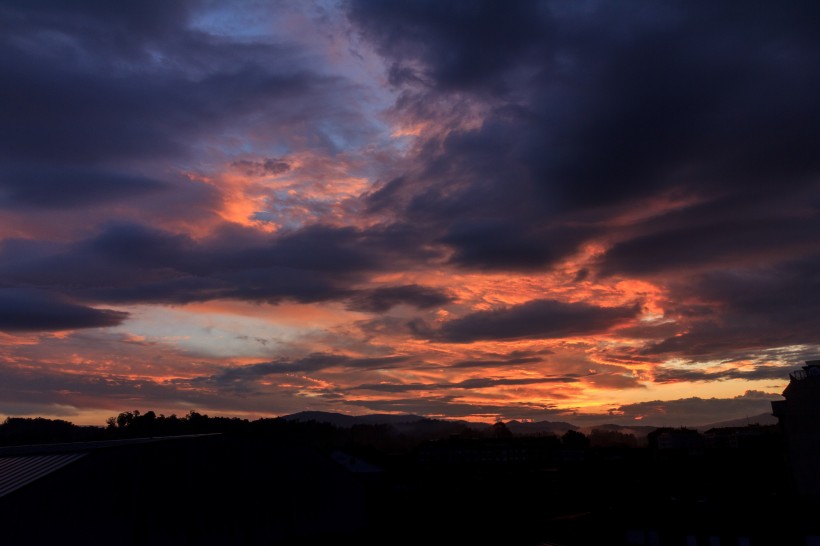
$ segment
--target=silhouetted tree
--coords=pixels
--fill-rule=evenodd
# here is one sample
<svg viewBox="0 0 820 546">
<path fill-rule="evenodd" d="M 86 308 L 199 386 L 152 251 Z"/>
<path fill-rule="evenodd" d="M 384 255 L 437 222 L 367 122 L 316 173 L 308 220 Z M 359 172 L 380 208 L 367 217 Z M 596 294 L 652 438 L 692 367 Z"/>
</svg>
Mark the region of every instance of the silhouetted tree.
<svg viewBox="0 0 820 546">
<path fill-rule="evenodd" d="M 12 445 L 82 441 L 100 439 L 102 430 L 97 427 L 81 427 L 67 421 L 57 419 L 53 420 L 42 418 L 22 418 L 8 417 L 0 426 L 0 445 Z"/>
<path fill-rule="evenodd" d="M 564 446 L 571 448 L 586 448 L 590 446 L 590 441 L 588 437 L 582 433 L 574 430 L 569 430 L 561 436 L 561 441 Z"/>
<path fill-rule="evenodd" d="M 512 438 L 513 434 L 512 433 L 504 422 L 498 420 L 492 427 L 492 435 L 494 438 L 505 439 Z"/>
<path fill-rule="evenodd" d="M 590 433 L 589 440 L 592 447 L 598 447 L 633 448 L 637 447 L 637 440 L 634 435 L 615 431 L 595 429 Z"/>
<path fill-rule="evenodd" d="M 118 428 L 126 428 L 132 425 L 135 419 L 140 416 L 140 410 L 135 410 L 133 412 L 127 411 L 121 413 L 117 416 L 116 421 Z"/>
</svg>

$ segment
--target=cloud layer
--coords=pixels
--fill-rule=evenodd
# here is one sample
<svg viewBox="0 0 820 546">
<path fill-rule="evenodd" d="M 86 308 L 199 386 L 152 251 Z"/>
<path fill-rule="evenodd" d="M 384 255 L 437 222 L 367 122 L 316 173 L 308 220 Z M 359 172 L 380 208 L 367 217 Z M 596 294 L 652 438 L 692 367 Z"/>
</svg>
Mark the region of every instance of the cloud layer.
<svg viewBox="0 0 820 546">
<path fill-rule="evenodd" d="M 650 2 L 528 3 L 345 0 L 333 3 L 221 6 L 206 2 L 148 2 L 114 7 L 94 2 L 6 2 L 0 9 L 0 160 L 0 376 L 25 383 L 43 408 L 84 417 L 130 399 L 112 385 L 153 393 L 139 399 L 168 409 L 191 407 L 268 415 L 290 410 L 400 411 L 471 418 L 577 416 L 636 418 L 642 405 L 674 400 L 682 420 L 706 418 L 683 394 L 688 385 L 715 413 L 747 412 L 745 392 L 780 393 L 790 370 L 818 352 L 820 310 L 813 295 L 820 270 L 820 197 L 819 8 L 811 4 Z M 80 383 L 63 388 L 82 395 L 58 395 L 70 361 Z"/>
</svg>

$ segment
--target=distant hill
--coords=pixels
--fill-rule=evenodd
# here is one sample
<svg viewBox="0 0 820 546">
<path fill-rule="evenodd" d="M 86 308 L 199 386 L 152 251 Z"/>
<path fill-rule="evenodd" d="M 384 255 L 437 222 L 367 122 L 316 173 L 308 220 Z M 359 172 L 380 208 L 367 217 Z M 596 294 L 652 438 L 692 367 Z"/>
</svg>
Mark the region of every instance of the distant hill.
<svg viewBox="0 0 820 546">
<path fill-rule="evenodd" d="M 422 440 L 433 440 L 462 434 L 468 429 L 479 431 L 486 431 L 491 425 L 484 423 L 475 423 L 458 420 L 452 420 L 432 419 L 412 414 L 373 414 L 354 416 L 329 412 L 313 411 L 305 411 L 281 417 L 287 421 L 305 422 L 314 421 L 320 423 L 326 423 L 341 428 L 351 428 L 357 425 L 389 425 L 398 434 Z"/>
<path fill-rule="evenodd" d="M 396 425 L 408 423 L 414 423 L 420 421 L 427 420 L 427 418 L 412 414 L 370 414 L 356 417 L 357 422 L 363 424 L 387 424 Z"/>
<path fill-rule="evenodd" d="M 763 413 L 758 415 L 731 420 L 724 421 L 695 427 L 697 430 L 704 431 L 713 428 L 742 427 L 755 424 L 764 425 L 774 425 L 778 424 L 778 419 L 770 413 Z"/>
<path fill-rule="evenodd" d="M 358 424 L 384 424 L 397 425 L 415 422 L 425 420 L 425 418 L 417 415 L 407 414 L 372 414 L 360 416 L 354 416 L 330 412 L 314 411 L 303 411 L 281 417 L 286 420 L 304 422 L 313 421 L 331 424 L 338 427 L 348 428 Z"/>
<path fill-rule="evenodd" d="M 453 434 L 466 427 L 478 431 L 486 431 L 492 424 L 445 419 L 432 419 L 412 414 L 372 414 L 357 416 L 321 411 L 304 411 L 284 416 L 283 419 L 304 422 L 312 421 L 331 424 L 338 427 L 349 428 L 355 425 L 368 424 L 385 424 L 393 426 L 398 432 L 415 436 L 424 436 L 431 433 L 439 433 L 450 430 Z M 650 426 L 625 426 L 610 424 L 582 428 L 567 422 L 550 421 L 525 422 L 513 420 L 505 423 L 508 429 L 517 436 L 552 434 L 561 436 L 570 430 L 583 432 L 588 435 L 593 429 L 612 431 L 643 437 L 657 428 Z"/>
<path fill-rule="evenodd" d="M 561 436 L 570 430 L 578 430 L 578 427 L 569 423 L 563 422 L 540 421 L 536 422 L 522 422 L 514 420 L 506 423 L 509 430 L 515 435 L 528 435 L 553 434 L 557 436 Z"/>
<path fill-rule="evenodd" d="M 554 434 L 557 436 L 561 436 L 570 430 L 578 431 L 588 435 L 594 430 L 599 430 L 633 435 L 637 438 L 644 438 L 658 427 L 651 426 L 625 426 L 614 424 L 606 424 L 591 426 L 580 427 L 567 422 L 553 422 L 549 421 L 529 422 L 511 421 L 505 424 L 514 435 L 525 435 Z"/>
<path fill-rule="evenodd" d="M 416 421 L 403 423 L 393 424 L 394 429 L 398 432 L 413 438 L 426 439 L 430 439 L 445 438 L 449 436 L 463 434 L 467 429 L 471 429 L 475 431 L 487 431 L 491 426 L 484 423 L 475 423 L 457 420 L 443 420 L 423 418 Z"/>
<path fill-rule="evenodd" d="M 612 424 L 604 424 L 595 426 L 585 427 L 581 430 L 586 434 L 590 434 L 594 430 L 601 430 L 611 432 L 618 432 L 624 434 L 629 434 L 633 435 L 637 438 L 645 438 L 650 433 L 657 429 L 659 427 L 641 425 L 627 426 Z"/>
<path fill-rule="evenodd" d="M 282 417 L 287 420 L 304 422 L 313 421 L 330 424 L 342 428 L 349 428 L 355 425 L 391 425 L 400 433 L 416 436 L 440 435 L 448 431 L 455 434 L 466 427 L 478 431 L 486 431 L 492 424 L 444 419 L 432 419 L 412 414 L 372 414 L 357 416 L 321 411 L 304 411 Z M 524 422 L 513 420 L 505 423 L 510 432 L 517 436 L 552 434 L 561 436 L 570 430 L 578 431 L 588 435 L 594 430 L 600 430 L 633 435 L 637 438 L 644 438 L 658 427 L 651 426 L 606 424 L 580 427 L 567 422 L 551 421 Z M 702 432 L 711 428 L 740 427 L 752 424 L 769 425 L 777 424 L 777 419 L 768 412 L 750 417 L 713 423 L 695 427 L 690 427 Z"/>
</svg>

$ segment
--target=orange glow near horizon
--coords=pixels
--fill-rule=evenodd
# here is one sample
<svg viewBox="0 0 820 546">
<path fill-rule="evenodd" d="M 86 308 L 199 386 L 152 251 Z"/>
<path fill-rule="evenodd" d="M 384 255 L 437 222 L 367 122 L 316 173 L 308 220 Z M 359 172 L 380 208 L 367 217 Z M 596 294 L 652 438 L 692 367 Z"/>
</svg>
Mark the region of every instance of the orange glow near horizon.
<svg viewBox="0 0 820 546">
<path fill-rule="evenodd" d="M 377 345 L 349 324 L 372 319 L 372 314 L 349 310 L 342 304 L 301 304 L 285 302 L 273 306 L 222 300 L 165 308 L 154 306 L 120 309 L 132 312 L 132 319 L 116 329 L 123 333 L 111 345 L 118 354 L 99 354 L 76 352 L 66 355 L 61 345 L 71 341 L 76 334 L 61 332 L 44 336 L 0 334 L 0 360 L 26 367 L 25 360 L 48 366 L 52 372 L 78 377 L 90 371 L 126 385 L 144 381 L 193 395 L 212 396 L 219 383 L 209 386 L 200 378 L 217 377 L 225 370 L 254 370 L 259 362 L 307 358 L 311 352 L 346 356 L 352 359 L 363 358 L 361 351 L 377 349 L 375 356 L 405 355 L 408 360 L 399 367 L 326 366 L 300 375 L 259 375 L 255 388 L 285 393 L 304 404 L 310 399 L 322 402 L 324 394 L 343 392 L 358 413 L 366 413 L 368 404 L 387 404 L 407 400 L 445 397 L 467 407 L 507 407 L 514 413 L 460 412 L 459 418 L 478 421 L 514 416 L 518 410 L 537 415 L 539 407 L 549 407 L 554 412 L 579 412 L 604 416 L 611 410 L 613 394 L 617 393 L 618 404 L 640 403 L 665 397 L 686 397 L 692 394 L 691 383 L 652 383 L 653 370 L 666 361 L 610 357 L 610 352 L 640 347 L 640 340 L 620 338 L 610 333 L 538 340 L 482 341 L 454 344 L 416 338 L 403 329 L 381 334 Z M 601 285 L 586 280 L 577 286 L 553 285 L 558 276 L 507 276 L 500 274 L 465 274 L 443 271 L 383 274 L 373 279 L 386 286 L 411 282 L 451 289 L 456 301 L 428 311 L 429 321 L 440 324 L 460 315 L 501 305 L 507 307 L 542 298 L 589 302 L 606 307 L 642 303 L 641 321 L 663 318 L 663 290 L 650 282 L 627 279 Z M 242 356 L 241 351 L 228 358 L 217 353 L 208 356 L 206 338 L 222 339 L 227 335 L 249 338 L 239 344 L 256 344 L 257 348 Z M 731 380 L 698 385 L 698 397 L 731 397 L 744 393 L 750 382 Z M 457 367 L 460 361 L 493 361 L 506 354 L 534 355 L 525 362 L 486 368 Z M 699 368 L 705 372 L 754 368 L 753 362 L 741 361 Z M 236 407 L 223 410 L 231 414 L 278 415 L 288 411 Z M 414 390 L 396 392 L 358 389 L 363 384 L 408 385 Z M 45 336 L 60 354 L 40 351 L 24 358 L 21 349 L 36 348 Z M 162 357 L 155 366 L 137 360 L 149 350 Z M 141 330 L 144 321 L 167 325 L 161 330 Z M 201 321 L 204 329 L 178 329 L 175 325 L 192 324 Z M 549 382 L 541 379 L 565 376 L 572 378 L 571 382 Z M 138 395 L 128 403 L 149 409 Z M 123 345 L 138 349 L 132 357 L 122 352 Z M 388 313 L 401 321 L 402 307 Z M 81 420 L 100 412 L 80 412 Z M 77 398 L 67 391 L 61 395 L 67 399 Z M 472 382 L 489 379 L 486 385 Z"/>
</svg>

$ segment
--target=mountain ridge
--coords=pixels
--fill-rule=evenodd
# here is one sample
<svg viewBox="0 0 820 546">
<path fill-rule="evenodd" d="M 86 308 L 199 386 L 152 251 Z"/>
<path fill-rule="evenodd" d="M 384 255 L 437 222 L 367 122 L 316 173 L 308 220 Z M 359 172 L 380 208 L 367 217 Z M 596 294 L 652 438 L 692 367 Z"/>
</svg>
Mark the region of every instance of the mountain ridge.
<svg viewBox="0 0 820 546">
<path fill-rule="evenodd" d="M 312 421 L 348 428 L 357 425 L 381 425 L 408 426 L 424 421 L 447 423 L 453 425 L 461 425 L 476 430 L 486 430 L 492 423 L 464 421 L 466 420 L 431 418 L 412 414 L 380 414 L 350 415 L 332 412 L 316 411 L 302 411 L 296 413 L 282 416 L 284 420 L 305 422 Z M 624 425 L 609 423 L 581 426 L 563 421 L 525 421 L 511 420 L 504 423 L 511 432 L 516 435 L 554 434 L 560 436 L 570 430 L 582 432 L 588 434 L 594 430 L 614 431 L 644 437 L 653 431 L 663 427 L 648 425 Z M 753 416 L 687 427 L 701 432 L 714 428 L 739 427 L 755 424 L 764 425 L 777 424 L 777 419 L 768 412 Z"/>
</svg>

